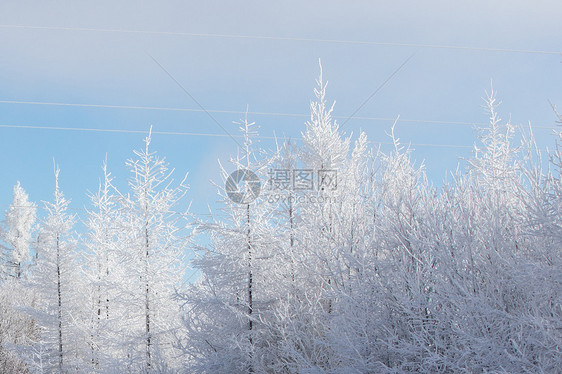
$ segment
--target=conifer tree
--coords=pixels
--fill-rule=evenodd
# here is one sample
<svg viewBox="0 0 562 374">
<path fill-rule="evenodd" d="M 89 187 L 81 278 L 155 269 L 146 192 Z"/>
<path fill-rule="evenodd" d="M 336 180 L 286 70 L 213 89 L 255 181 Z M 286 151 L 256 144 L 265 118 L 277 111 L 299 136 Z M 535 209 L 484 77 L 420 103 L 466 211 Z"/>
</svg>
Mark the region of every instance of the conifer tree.
<svg viewBox="0 0 562 374">
<path fill-rule="evenodd" d="M 185 269 L 185 254 L 188 230 L 185 212 L 178 210 L 187 190 L 184 177 L 175 187 L 172 177 L 173 170 L 169 170 L 164 158 L 159 158 L 149 147 L 152 139 L 150 134 L 145 140 L 145 148 L 135 152 L 136 157 L 127 162 L 131 175 L 129 182 L 130 194 L 122 195 L 119 201 L 121 215 L 119 230 L 124 234 L 120 238 L 121 243 L 118 255 L 118 263 L 123 264 L 122 274 L 118 280 L 120 290 L 117 301 L 122 304 L 128 325 L 123 327 L 126 340 L 122 342 L 123 348 L 130 350 L 127 354 L 131 370 L 143 370 L 149 372 L 155 372 L 175 367 L 178 363 L 174 346 L 175 336 L 180 326 L 179 305 L 175 299 L 176 290 L 182 286 Z"/>
<path fill-rule="evenodd" d="M 37 265 L 31 278 L 31 282 L 35 298 L 33 311 L 31 317 L 36 321 L 38 330 L 37 338 L 28 351 L 28 356 L 31 360 L 30 367 L 48 372 L 64 372 L 80 366 L 78 337 L 73 321 L 80 304 L 80 279 L 77 274 L 76 249 L 76 241 L 72 230 L 75 220 L 74 216 L 68 213 L 69 202 L 64 196 L 59 186 L 59 169 L 55 168 L 55 189 L 53 202 L 44 202 L 47 216 L 41 223 L 36 247 L 37 257 Z"/>
<path fill-rule="evenodd" d="M 27 194 L 18 182 L 14 187 L 13 192 L 13 200 L 6 214 L 6 218 L 5 222 L 6 228 L 2 236 L 3 241 L 8 245 L 5 249 L 5 271 L 12 277 L 20 278 L 30 260 L 29 248 L 31 243 L 32 230 L 36 217 L 36 205 L 28 200 Z"/>
</svg>

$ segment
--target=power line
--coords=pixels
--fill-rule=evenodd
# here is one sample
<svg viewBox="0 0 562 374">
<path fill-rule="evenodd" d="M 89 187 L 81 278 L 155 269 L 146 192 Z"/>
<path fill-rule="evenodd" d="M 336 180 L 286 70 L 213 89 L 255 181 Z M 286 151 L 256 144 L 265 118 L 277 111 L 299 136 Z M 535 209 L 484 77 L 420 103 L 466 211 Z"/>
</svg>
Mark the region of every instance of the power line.
<svg viewBox="0 0 562 374">
<path fill-rule="evenodd" d="M 378 93 L 396 74 L 412 59 L 415 54 L 412 54 L 396 69 L 378 86 L 375 90 L 357 109 L 345 120 L 341 126 L 342 127 L 365 105 L 366 105 L 368 101 Z"/>
<path fill-rule="evenodd" d="M 88 128 L 65 127 L 51 126 L 16 125 L 0 124 L 0 128 L 15 128 L 32 129 L 51 130 L 70 131 L 93 132 L 121 133 L 142 134 L 148 134 L 149 131 L 138 130 L 116 129 Z M 151 134 L 170 135 L 199 136 L 216 137 L 233 137 L 232 135 L 226 134 L 205 133 L 185 132 L 154 131 L 152 131 Z M 256 138 L 267 139 L 276 139 L 276 137 L 266 136 L 259 136 Z M 243 135 L 233 135 L 236 137 L 243 138 Z"/>
<path fill-rule="evenodd" d="M 231 135 L 212 115 L 212 114 L 207 111 L 196 99 L 170 72 L 158 61 L 151 55 L 147 52 L 148 56 L 165 72 L 168 77 L 172 79 L 172 81 L 176 83 L 176 85 L 198 105 L 200 109 L 206 113 L 208 117 L 210 117 L 212 121 L 220 127 L 226 135 L 227 135 L 242 149 L 243 149 L 242 145 L 236 140 L 236 138 Z"/>
<path fill-rule="evenodd" d="M 245 114 L 263 116 L 270 116 L 291 117 L 308 118 L 311 114 L 297 113 L 271 112 L 249 111 L 248 112 L 231 110 L 215 109 L 210 109 L 206 110 L 193 108 L 182 108 L 164 107 L 142 106 L 112 105 L 100 104 L 74 103 L 52 102 L 26 101 L 4 100 L 0 100 L 0 104 L 15 104 L 28 105 L 74 107 L 119 109 L 138 110 L 170 111 L 204 113 L 231 114 L 238 114 L 243 115 Z M 472 126 L 484 126 L 488 125 L 487 123 L 477 122 L 449 121 L 418 119 L 406 119 L 400 118 L 400 123 L 421 123 L 433 125 L 449 125 Z M 374 121 L 388 121 L 393 122 L 395 118 L 360 116 L 331 116 L 336 119 L 346 119 Z M 550 130 L 558 128 L 555 126 L 550 126 L 532 125 L 532 129 L 546 129 Z"/>
<path fill-rule="evenodd" d="M 67 131 L 114 133 L 141 134 L 148 134 L 148 131 L 137 130 L 117 129 L 87 128 L 64 127 L 54 126 L 13 125 L 0 124 L 0 128 L 10 128 L 27 129 L 44 130 Z M 167 135 L 195 136 L 208 137 L 232 137 L 227 134 L 204 133 L 184 132 L 153 131 L 152 134 Z M 472 148 L 472 146 L 457 145 L 449 144 L 414 143 L 407 143 L 412 146 L 429 147 L 454 148 Z M 298 137 L 289 137 L 285 136 L 281 137 L 269 136 L 255 136 L 255 138 L 262 139 L 268 139 L 273 140 L 277 139 L 290 140 L 298 139 Z M 369 143 L 391 145 L 394 143 L 388 142 L 380 142 L 372 141 Z M 243 135 L 234 135 L 234 137 L 243 138 Z"/>
<path fill-rule="evenodd" d="M 561 51 L 536 50 L 524 49 L 498 48 L 463 46 L 433 44 L 421 43 L 405 43 L 355 40 L 326 39 L 316 38 L 294 37 L 271 36 L 259 35 L 223 34 L 162 31 L 136 30 L 116 29 L 91 28 L 77 27 L 50 26 L 17 25 L 1 24 L 0 28 L 47 30 L 71 31 L 136 34 L 178 36 L 209 38 L 246 39 L 255 40 L 265 40 L 288 41 L 319 43 L 339 44 L 362 45 L 405 47 L 417 48 L 442 49 L 493 52 L 534 54 L 551 55 L 560 55 Z"/>
</svg>

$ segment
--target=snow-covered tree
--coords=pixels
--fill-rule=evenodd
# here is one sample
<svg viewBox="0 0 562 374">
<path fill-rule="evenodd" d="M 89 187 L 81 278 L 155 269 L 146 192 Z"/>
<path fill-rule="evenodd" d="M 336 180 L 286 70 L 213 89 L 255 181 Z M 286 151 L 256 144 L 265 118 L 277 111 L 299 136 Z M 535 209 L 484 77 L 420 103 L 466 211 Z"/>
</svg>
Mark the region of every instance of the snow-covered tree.
<svg viewBox="0 0 562 374">
<path fill-rule="evenodd" d="M 55 169 L 55 189 L 53 202 L 45 202 L 46 218 L 41 222 L 35 250 L 37 254 L 37 264 L 30 279 L 33 292 L 33 297 L 31 317 L 37 325 L 37 334 L 36 338 L 27 349 L 27 355 L 30 367 L 33 372 L 64 372 L 79 368 L 83 363 L 79 357 L 80 344 L 73 320 L 81 302 L 81 281 L 77 270 L 76 251 L 76 240 L 72 231 L 75 219 L 73 215 L 68 213 L 69 202 L 64 196 L 59 186 L 59 168 Z"/>
<path fill-rule="evenodd" d="M 185 320 L 188 331 L 184 350 L 190 357 L 190 370 L 203 373 L 228 372 L 236 373 L 265 372 L 274 365 L 276 353 L 276 339 L 270 325 L 273 318 L 272 311 L 282 296 L 279 292 L 283 287 L 279 268 L 283 267 L 272 221 L 276 205 L 269 201 L 263 185 L 261 194 L 247 198 L 237 199 L 257 192 L 261 181 L 266 180 L 271 158 L 261 154 L 261 150 L 253 144 L 256 134 L 252 124 L 245 120 L 239 123 L 245 141 L 236 158 L 230 159 L 234 172 L 229 178 L 229 172 L 220 165 L 227 186 L 219 188 L 223 214 L 209 222 L 201 223 L 200 229 L 209 233 L 210 243 L 200 248 L 194 265 L 202 276 L 184 293 L 185 307 Z"/>
<path fill-rule="evenodd" d="M 2 239 L 8 246 L 4 248 L 5 270 L 8 275 L 20 278 L 30 260 L 29 248 L 31 243 L 32 230 L 36 217 L 36 205 L 28 200 L 28 195 L 18 182 L 14 187 L 13 192 L 13 200 L 6 214 L 5 224 L 6 228 L 2 235 Z"/>
<path fill-rule="evenodd" d="M 531 134 L 523 136 L 522 146 L 516 146 L 517 128 L 500 120 L 494 90 L 484 100 L 490 123 L 480 130 L 474 155 L 437 188 L 427 180 L 423 164 L 415 161 L 413 149 L 400 143 L 392 126 L 392 150 L 372 149 L 363 132 L 352 143 L 332 116 L 333 108 L 326 103 L 326 85 L 321 72 L 301 145 L 286 143 L 269 156 L 256 142 L 255 126 L 246 119 L 239 123 L 244 143 L 228 167 L 220 166 L 225 184 L 218 186 L 220 212 L 198 222 L 195 230 L 203 234 L 198 244 L 188 244 L 189 227 L 181 207 L 186 190 L 183 180 L 176 184 L 165 161 L 150 150 L 151 134 L 127 164 L 132 174 L 127 191 L 118 189 L 104 163 L 102 180 L 84 220 L 85 236 L 73 231 L 74 218 L 56 180 L 54 202 L 45 204 L 47 217 L 40 223 L 33 267 L 26 273 L 35 207 L 18 183 L 2 235 L 5 277 L 0 284 L 0 372 L 45 373 L 80 372 L 103 373 L 473 373 L 558 373 L 562 364 L 562 308 L 562 218 L 562 132 L 545 168 Z M 193 281 L 186 285 L 186 254 L 191 245 L 195 248 Z"/>
<path fill-rule="evenodd" d="M 103 163 L 103 179 L 100 184 L 97 192 L 90 195 L 92 207 L 88 212 L 86 224 L 88 230 L 84 238 L 84 245 L 86 249 L 84 272 L 88 290 L 89 300 L 83 322 L 84 331 L 88 331 L 91 356 L 89 360 L 93 369 L 102 372 L 112 372 L 119 371 L 123 366 L 125 354 L 119 346 L 120 341 L 119 332 L 123 323 L 124 307 L 119 299 L 120 291 L 120 282 L 123 276 L 122 265 L 118 263 L 118 255 L 125 234 L 118 229 L 122 226 L 120 212 L 118 205 L 118 193 L 112 184 L 113 178 L 107 168 L 107 162 Z"/>
<path fill-rule="evenodd" d="M 13 201 L 6 213 L 5 228 L 1 232 L 1 239 L 6 245 L 2 247 L 0 259 L 0 372 L 26 372 L 27 368 L 20 356 L 10 347 L 25 344 L 26 340 L 34 335 L 34 325 L 32 319 L 22 312 L 22 308 L 28 307 L 32 293 L 26 288 L 25 281 L 30 263 L 29 249 L 32 239 L 32 233 L 36 211 L 36 205 L 28 200 L 28 196 L 19 182 L 14 186 Z"/>
<path fill-rule="evenodd" d="M 185 212 L 177 211 L 186 193 L 185 178 L 173 187 L 172 170 L 168 170 L 165 160 L 150 150 L 151 134 L 145 140 L 145 148 L 135 152 L 136 158 L 126 162 L 132 174 L 129 182 L 130 194 L 122 195 L 119 200 L 120 217 L 117 229 L 121 231 L 117 256 L 117 263 L 121 264 L 120 274 L 115 274 L 119 289 L 115 300 L 123 311 L 120 322 L 122 326 L 122 353 L 129 368 L 133 372 L 143 371 L 152 372 L 162 371 L 178 366 L 178 356 L 174 348 L 176 335 L 180 335 L 180 320 L 179 305 L 175 298 L 176 290 L 182 287 L 186 264 L 185 259 L 188 229 Z"/>
</svg>

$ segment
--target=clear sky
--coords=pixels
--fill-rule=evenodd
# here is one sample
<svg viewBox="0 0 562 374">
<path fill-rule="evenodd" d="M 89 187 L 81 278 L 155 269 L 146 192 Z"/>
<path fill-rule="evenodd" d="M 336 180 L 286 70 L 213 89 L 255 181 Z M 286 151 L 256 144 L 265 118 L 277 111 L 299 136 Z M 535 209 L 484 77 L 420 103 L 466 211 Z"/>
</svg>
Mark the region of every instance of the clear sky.
<svg viewBox="0 0 562 374">
<path fill-rule="evenodd" d="M 562 2 L 558 1 L 309 1 L 43 1 L 1 0 L 0 11 L 0 125 L 64 127 L 147 131 L 152 124 L 154 131 L 224 134 L 222 129 L 203 112 L 28 104 L 23 102 L 196 109 L 200 108 L 149 56 L 153 56 L 229 132 L 236 133 L 234 122 L 243 117 L 243 113 L 218 113 L 213 111 L 258 112 L 307 115 L 318 70 L 318 58 L 322 59 L 330 100 L 336 100 L 335 113 L 343 123 L 412 53 L 413 57 L 380 91 L 355 114 L 373 119 L 350 119 L 343 128 L 347 133 L 365 130 L 372 142 L 388 142 L 386 134 L 396 116 L 401 115 L 396 132 L 403 142 L 413 144 L 415 160 L 425 161 L 430 178 L 438 185 L 462 157 L 468 157 L 475 138 L 472 124 L 486 122 L 482 99 L 492 80 L 502 102 L 499 115 L 517 125 L 533 124 L 540 147 L 553 146 L 555 119 L 548 100 L 562 107 Z M 122 185 L 128 176 L 123 164 L 135 148 L 142 146 L 142 133 L 84 132 L 0 127 L 0 154 L 4 163 L 0 173 L 0 205 L 10 204 L 12 187 L 19 179 L 33 201 L 50 200 L 53 189 L 53 157 L 61 168 L 61 186 L 78 210 L 87 204 L 86 192 L 97 188 L 102 161 L 107 156 L 110 168 Z M 199 212 L 215 200 L 215 190 L 208 180 L 219 180 L 217 160 L 236 153 L 236 144 L 228 137 L 173 135 L 154 135 L 153 148 L 168 159 L 179 175 L 188 172 L 194 211 Z M 249 120 L 257 122 L 262 136 L 284 135 L 299 138 L 307 116 L 249 114 Z M 330 42 L 325 40 L 377 42 L 370 43 Z M 232 36 L 256 36 L 273 38 L 245 38 Z"/>
</svg>

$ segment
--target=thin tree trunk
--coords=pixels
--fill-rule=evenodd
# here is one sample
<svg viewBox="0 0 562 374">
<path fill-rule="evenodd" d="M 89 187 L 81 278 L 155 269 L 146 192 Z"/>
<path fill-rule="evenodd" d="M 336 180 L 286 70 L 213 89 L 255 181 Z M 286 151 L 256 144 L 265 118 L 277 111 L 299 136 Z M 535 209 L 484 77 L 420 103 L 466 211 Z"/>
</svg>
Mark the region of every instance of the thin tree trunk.
<svg viewBox="0 0 562 374">
<path fill-rule="evenodd" d="M 289 193 L 289 212 L 290 234 L 290 243 L 291 257 L 290 261 L 291 267 L 291 279 L 293 283 L 293 288 L 295 280 L 294 259 L 294 227 L 293 206 L 292 195 L 293 194 Z"/>
<path fill-rule="evenodd" d="M 62 325 L 62 308 L 61 285 L 60 252 L 60 238 L 57 234 L 56 241 L 56 259 L 57 281 L 58 309 L 58 343 L 59 357 L 59 372 L 63 373 L 63 345 L 62 338 L 63 340 Z"/>
<path fill-rule="evenodd" d="M 107 286 L 105 290 L 106 294 L 106 319 L 109 319 L 109 302 L 110 304 L 109 292 L 107 288 Z M 107 252 L 105 256 L 106 272 L 105 271 L 106 278 L 106 282 L 110 281 L 109 280 L 109 262 Z"/>
<path fill-rule="evenodd" d="M 150 311 L 150 303 L 149 294 L 150 288 L 148 276 L 149 270 L 149 245 L 148 226 L 148 222 L 145 226 L 145 290 L 145 316 L 146 338 L 146 361 L 148 372 L 151 368 L 151 350 Z"/>
<path fill-rule="evenodd" d="M 253 340 L 252 334 L 253 326 L 252 316 L 253 312 L 253 298 L 252 289 L 253 283 L 252 260 L 252 252 L 250 236 L 251 235 L 250 224 L 250 204 L 247 204 L 247 239 L 248 261 L 248 328 L 250 332 L 249 337 L 249 341 L 253 351 Z M 253 352 L 250 352 L 250 363 L 249 372 L 254 373 L 252 359 Z"/>
</svg>

